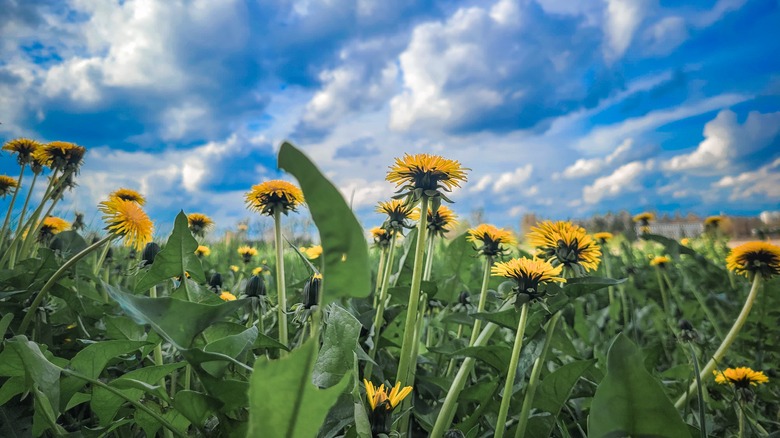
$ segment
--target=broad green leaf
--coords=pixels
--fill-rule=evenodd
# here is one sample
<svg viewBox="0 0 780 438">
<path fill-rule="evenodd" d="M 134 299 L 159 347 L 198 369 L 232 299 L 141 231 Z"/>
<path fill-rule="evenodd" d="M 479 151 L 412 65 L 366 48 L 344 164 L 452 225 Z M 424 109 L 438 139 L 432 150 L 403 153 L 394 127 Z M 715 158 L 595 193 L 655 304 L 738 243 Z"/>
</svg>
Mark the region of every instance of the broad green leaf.
<svg viewBox="0 0 780 438">
<path fill-rule="evenodd" d="M 210 305 L 179 300 L 170 297 L 152 298 L 130 295 L 110 285 L 103 283 L 108 293 L 132 319 L 139 323 L 151 325 L 154 330 L 180 350 L 189 348 L 192 344 L 194 338 L 213 323 L 223 320 L 227 316 L 234 313 L 238 309 L 249 305 L 250 301 L 245 299 L 226 302 L 216 305 Z"/>
<path fill-rule="evenodd" d="M 159 404 L 155 401 L 147 400 L 143 404 L 153 411 L 159 414 L 178 431 L 185 433 L 190 423 L 188 419 L 176 410 L 168 410 L 163 412 Z M 145 412 L 139 409 L 135 411 L 134 417 L 135 421 L 144 431 L 147 437 L 155 437 L 162 426 L 157 420 Z"/>
<path fill-rule="evenodd" d="M 87 247 L 87 243 L 79 233 L 70 229 L 59 233 L 55 235 L 50 244 L 50 248 L 56 249 L 65 255 L 77 254 Z"/>
<path fill-rule="evenodd" d="M 32 435 L 32 417 L 27 415 L 27 409 L 25 406 L 13 404 L 0 404 L 0 436 L 10 438 L 26 438 Z"/>
<path fill-rule="evenodd" d="M 0 320 L 0 337 L 4 338 L 7 330 L 10 324 L 13 319 L 14 315 L 13 313 L 6 313 Z"/>
<path fill-rule="evenodd" d="M 4 349 L 0 355 L 0 363 L 4 369 L 2 375 L 12 377 L 24 377 L 26 389 L 31 390 L 36 386 L 47 401 L 47 406 L 57 415 L 59 414 L 60 398 L 60 376 L 61 368 L 52 363 L 45 357 L 38 344 L 28 340 L 25 336 L 21 335 L 6 340 Z"/>
<path fill-rule="evenodd" d="M 331 303 L 341 297 L 367 297 L 371 290 L 371 278 L 368 257 L 367 241 L 362 227 L 337 188 L 325 177 L 308 157 L 290 143 L 284 142 L 279 150 L 278 159 L 278 166 L 296 177 L 304 194 L 307 205 L 311 213 L 312 218 L 318 229 L 323 250 L 324 266 L 323 270 L 324 280 L 324 294 L 322 298 L 323 304 Z"/>
<path fill-rule="evenodd" d="M 445 265 L 447 268 L 447 272 L 454 277 L 441 283 L 440 291 L 438 298 L 447 302 L 456 302 L 461 291 L 460 287 L 462 283 L 458 280 L 464 276 L 464 271 L 470 266 L 474 259 L 475 252 L 472 243 L 467 240 L 468 233 L 463 233 L 450 241 L 445 250 L 444 255 Z"/>
<path fill-rule="evenodd" d="M 205 394 L 188 390 L 177 392 L 174 401 L 174 407 L 193 424 L 201 427 L 208 417 L 221 407 L 222 403 L 216 399 Z"/>
<path fill-rule="evenodd" d="M 538 412 L 545 412 L 551 415 L 536 415 L 530 418 L 526 435 L 530 437 L 540 437 L 551 436 L 557 418 L 564 404 L 569 398 L 574 387 L 584 372 L 594 364 L 595 360 L 569 362 L 543 378 L 537 389 L 532 407 Z"/>
<path fill-rule="evenodd" d="M 84 376 L 94 379 L 98 378 L 111 359 L 137 350 L 148 344 L 143 341 L 131 341 L 113 340 L 91 344 L 86 347 L 77 353 L 69 363 L 68 368 Z M 74 377 L 66 377 L 62 383 L 62 401 L 67 404 L 73 395 L 86 385 L 87 381 Z"/>
<path fill-rule="evenodd" d="M 15 376 L 7 379 L 0 388 L 0 406 L 4 405 L 9 400 L 16 395 L 23 393 L 26 389 L 25 380 L 23 376 Z"/>
<path fill-rule="evenodd" d="M 126 402 L 122 398 L 100 387 L 92 387 L 91 409 L 98 418 L 101 425 L 106 426 L 113 420 L 120 408 Z M 125 378 L 152 384 L 157 382 L 166 376 L 185 365 L 183 362 L 156 366 L 150 366 L 127 372 L 121 377 L 109 383 L 109 385 L 116 386 L 115 382 Z M 143 390 L 135 388 L 121 389 L 121 392 L 130 398 L 138 401 L 144 393 Z"/>
<path fill-rule="evenodd" d="M 642 351 L 622 333 L 616 337 L 609 350 L 607 361 L 607 374 L 598 386 L 592 402 L 588 424 L 588 437 L 624 436 L 660 436 L 672 438 L 689 438 L 690 434 L 680 415 L 666 395 L 660 383 L 644 368 Z"/>
<path fill-rule="evenodd" d="M 159 283 L 170 279 L 174 277 L 185 278 L 187 271 L 194 281 L 202 283 L 206 281 L 205 276 L 200 259 L 195 254 L 198 244 L 188 227 L 188 221 L 185 213 L 181 210 L 175 220 L 172 233 L 165 246 L 157 255 L 152 266 L 138 282 L 135 287 L 136 292 L 146 291 Z"/>
<path fill-rule="evenodd" d="M 351 371 L 353 367 L 355 351 L 360 333 L 361 326 L 358 320 L 344 309 L 334 304 L 327 309 L 326 325 L 323 337 L 323 344 L 319 352 L 317 360 L 312 371 L 312 383 L 321 388 L 329 388 L 341 381 L 343 377 Z"/>
<path fill-rule="evenodd" d="M 469 347 L 459 350 L 454 353 L 456 355 L 461 355 L 469 357 L 473 357 L 479 360 L 483 361 L 497 370 L 501 373 L 505 372 L 510 361 L 512 349 L 506 345 L 491 345 L 489 346 L 485 346 Z"/>
<path fill-rule="evenodd" d="M 563 289 L 568 296 L 573 297 L 578 297 L 602 289 L 624 283 L 627 279 L 615 279 L 603 277 L 580 277 L 568 279 L 567 282 L 563 285 Z"/>
<path fill-rule="evenodd" d="M 249 394 L 250 414 L 248 436 L 261 436 L 295 438 L 310 438 L 316 435 L 330 408 L 349 383 L 349 377 L 345 376 L 340 383 L 328 389 L 319 389 L 311 383 L 311 372 L 317 356 L 317 343 L 313 338 L 286 357 L 275 361 L 270 361 L 261 358 L 256 363 L 251 379 Z"/>
<path fill-rule="evenodd" d="M 233 358 L 238 358 L 253 345 L 258 335 L 258 328 L 254 326 L 238 334 L 227 336 L 210 343 L 204 347 L 204 351 L 212 353 L 220 353 Z M 204 370 L 216 377 L 221 377 L 224 373 L 228 365 L 224 360 L 217 362 L 208 362 L 202 364 Z"/>
</svg>

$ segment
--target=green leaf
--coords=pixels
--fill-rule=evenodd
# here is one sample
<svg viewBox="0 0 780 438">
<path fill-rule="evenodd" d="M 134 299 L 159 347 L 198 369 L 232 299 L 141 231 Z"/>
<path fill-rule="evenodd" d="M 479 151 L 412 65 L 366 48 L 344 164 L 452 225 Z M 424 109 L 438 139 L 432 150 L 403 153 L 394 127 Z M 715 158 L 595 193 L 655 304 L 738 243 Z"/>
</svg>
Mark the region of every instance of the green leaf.
<svg viewBox="0 0 780 438">
<path fill-rule="evenodd" d="M 598 290 L 624 283 L 628 279 L 615 279 L 603 277 L 579 277 L 568 279 L 562 288 L 569 297 L 576 297 L 597 291 Z"/>
<path fill-rule="evenodd" d="M 187 418 L 194 425 L 201 427 L 208 417 L 214 412 L 221 407 L 222 403 L 216 399 L 205 394 L 193 391 L 185 390 L 177 392 L 174 401 L 174 408 Z"/>
<path fill-rule="evenodd" d="M 258 335 L 258 330 L 256 325 L 238 334 L 227 336 L 210 343 L 204 347 L 204 351 L 214 353 L 220 353 L 233 358 L 238 358 L 246 351 L 252 347 Z M 205 371 L 216 377 L 221 377 L 224 373 L 228 365 L 224 360 L 217 362 L 210 362 L 201 364 Z"/>
<path fill-rule="evenodd" d="M 69 363 L 68 368 L 80 374 L 93 379 L 97 379 L 100 375 L 111 359 L 137 350 L 148 344 L 142 341 L 130 341 L 114 340 L 95 343 L 89 345 L 77 353 Z M 62 400 L 66 403 L 82 388 L 86 385 L 87 381 L 74 377 L 66 377 L 62 383 Z"/>
<path fill-rule="evenodd" d="M 329 388 L 341 381 L 353 368 L 355 349 L 357 345 L 361 326 L 358 320 L 344 309 L 334 304 L 330 306 L 327 312 L 326 325 L 323 337 L 323 343 L 312 372 L 312 383 L 321 388 Z"/>
<path fill-rule="evenodd" d="M 475 252 L 472 243 L 467 240 L 468 233 L 463 233 L 450 241 L 445 250 L 444 257 L 445 264 L 448 273 L 452 275 L 451 279 L 446 280 L 442 283 L 438 297 L 447 302 L 456 302 L 461 291 L 462 283 L 459 279 L 463 277 L 466 270 L 473 263 Z"/>
<path fill-rule="evenodd" d="M 6 313 L 0 320 L 0 337 L 3 338 L 5 337 L 5 334 L 14 316 L 13 313 Z"/>
<path fill-rule="evenodd" d="M 47 405 L 55 414 L 59 414 L 60 398 L 60 376 L 61 368 L 52 363 L 45 357 L 38 344 L 28 340 L 25 336 L 21 335 L 5 340 L 5 347 L 0 355 L 0 363 L 3 369 L 0 375 L 24 377 L 26 389 L 31 390 L 37 387 L 47 401 Z"/>
<path fill-rule="evenodd" d="M 301 187 L 313 220 L 318 229 L 323 250 L 324 266 L 323 270 L 325 292 L 322 298 L 324 304 L 332 302 L 341 297 L 367 297 L 371 290 L 371 281 L 367 242 L 362 227 L 337 188 L 325 177 L 308 157 L 290 143 L 284 142 L 281 147 L 278 156 L 279 167 L 295 176 Z"/>
<path fill-rule="evenodd" d="M 170 297 L 152 298 L 127 294 L 110 285 L 103 283 L 108 293 L 132 319 L 141 324 L 149 324 L 161 336 L 173 344 L 177 349 L 184 350 L 191 346 L 194 338 L 206 328 L 233 313 L 238 309 L 250 305 L 250 300 L 244 299 L 226 302 L 216 305 L 210 305 L 179 300 Z"/>
<path fill-rule="evenodd" d="M 505 345 L 491 345 L 489 346 L 485 346 L 469 347 L 459 350 L 454 353 L 456 355 L 461 355 L 478 359 L 483 361 L 503 374 L 506 370 L 511 358 L 511 348 Z"/>
<path fill-rule="evenodd" d="M 70 229 L 59 233 L 54 236 L 50 245 L 51 248 L 56 248 L 64 254 L 76 254 L 87 248 L 87 243 L 79 233 Z"/>
<path fill-rule="evenodd" d="M 135 287 L 136 292 L 146 291 L 159 283 L 175 277 L 186 278 L 185 272 L 188 272 L 194 281 L 202 283 L 206 281 L 205 276 L 200 259 L 194 254 L 199 244 L 188 228 L 188 221 L 185 213 L 181 210 L 175 220 L 172 233 L 163 249 L 157 254 L 151 268 L 138 282 Z"/>
<path fill-rule="evenodd" d="M 302 346 L 286 357 L 275 361 L 260 359 L 256 362 L 250 385 L 249 396 L 250 411 L 248 436 L 267 436 L 293 438 L 310 438 L 316 435 L 330 408 L 349 383 L 349 377 L 345 376 L 340 383 L 328 389 L 319 389 L 311 383 L 310 375 L 317 355 L 317 342 L 311 338 Z"/>
<path fill-rule="evenodd" d="M 689 438 L 690 434 L 686 425 L 673 405 L 667 397 L 660 383 L 644 368 L 642 351 L 622 333 L 617 336 L 608 353 L 607 374 L 598 387 L 592 402 L 588 425 L 588 436 L 594 437 L 619 436 L 660 436 L 674 438 Z"/>
<path fill-rule="evenodd" d="M 595 360 L 575 361 L 564 365 L 542 379 L 537 389 L 532 407 L 538 412 L 545 412 L 551 415 L 536 415 L 530 418 L 526 435 L 532 437 L 537 436 L 541 437 L 550 436 L 555 425 L 556 420 L 564 404 L 569 398 L 574 387 L 582 375 L 594 364 Z"/>
<path fill-rule="evenodd" d="M 102 426 L 106 426 L 110 424 L 125 401 L 124 399 L 98 386 L 92 386 L 92 392 L 91 409 L 98 418 Z M 152 384 L 157 382 L 174 371 L 184 366 L 185 362 L 181 362 L 156 366 L 150 366 L 127 372 L 121 377 L 109 383 L 113 387 L 117 381 L 125 378 Z M 127 388 L 120 391 L 132 400 L 139 400 L 144 393 L 144 390 L 133 388 Z"/>
</svg>

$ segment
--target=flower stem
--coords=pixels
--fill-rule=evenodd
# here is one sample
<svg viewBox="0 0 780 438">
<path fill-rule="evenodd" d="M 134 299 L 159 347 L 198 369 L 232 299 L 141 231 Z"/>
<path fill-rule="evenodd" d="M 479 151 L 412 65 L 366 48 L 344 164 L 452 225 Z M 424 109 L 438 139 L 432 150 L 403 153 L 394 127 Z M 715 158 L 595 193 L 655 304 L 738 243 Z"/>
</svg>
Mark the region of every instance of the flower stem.
<svg viewBox="0 0 780 438">
<path fill-rule="evenodd" d="M 161 347 L 162 340 L 161 338 L 160 342 L 155 345 L 153 352 L 153 356 L 154 362 L 156 366 L 160 366 L 164 364 Z M 150 288 L 149 294 L 150 298 L 157 298 L 157 286 L 155 285 Z M 158 384 L 163 388 L 165 388 L 165 380 L 163 377 Z"/>
<path fill-rule="evenodd" d="M 453 421 L 456 412 L 457 402 L 460 394 L 464 388 L 467 378 L 474 366 L 476 358 L 467 356 L 461 364 L 459 369 L 448 391 L 430 436 L 433 438 L 442 438 L 445 432 L 449 427 Z M 497 329 L 497 325 L 493 323 L 488 323 L 482 330 L 472 346 L 484 346 Z M 512 305 L 507 301 L 498 311 L 506 310 Z"/>
<path fill-rule="evenodd" d="M 284 260 L 281 223 L 281 211 L 275 208 L 274 213 L 276 256 L 277 260 L 276 267 L 276 274 L 278 305 L 277 303 L 279 342 L 286 346 L 288 342 L 287 313 L 286 315 L 287 304 L 284 271 Z M 280 349 L 280 357 L 286 356 L 286 352 Z"/>
<path fill-rule="evenodd" d="M 449 362 L 445 377 L 449 377 L 452 373 L 454 370 L 455 363 L 455 359 L 451 358 Z M 456 340 L 459 340 L 461 338 L 463 331 L 463 324 L 458 324 L 456 336 Z"/>
<path fill-rule="evenodd" d="M 527 321 L 528 311 L 528 303 L 524 303 L 522 307 L 519 320 L 511 358 L 507 373 L 504 389 L 502 395 L 502 399 L 497 418 L 494 438 L 502 438 L 506 429 L 506 421 L 512 396 L 515 377 L 517 373 L 517 369 L 520 353 L 522 347 L 524 334 Z"/>
<path fill-rule="evenodd" d="M 558 311 L 551 318 L 547 324 L 546 335 L 543 346 L 542 351 L 534 364 L 529 381 L 520 414 L 518 428 L 516 429 L 515 438 L 520 438 L 524 437 L 526 429 L 528 425 L 530 411 L 539 382 L 539 378 L 552 342 L 552 337 L 562 312 Z"/>
<path fill-rule="evenodd" d="M 21 170 L 17 180 L 17 184 L 10 202 L 8 208 L 0 234 L 0 249 L 5 241 L 6 234 L 10 220 L 13 209 L 14 204 L 20 190 L 21 190 L 23 177 L 26 164 L 21 165 Z"/>
<path fill-rule="evenodd" d="M 703 438 L 707 438 L 705 412 L 705 404 L 701 380 L 698 361 L 693 345 L 689 341 L 688 345 L 695 374 L 697 390 L 699 415 L 700 437 Z"/>
<path fill-rule="evenodd" d="M 374 361 L 378 348 L 378 344 L 380 339 L 381 331 L 384 321 L 384 312 L 387 299 L 387 294 L 394 256 L 395 251 L 396 235 L 394 231 L 390 244 L 387 260 L 385 260 L 386 265 L 383 270 L 384 274 L 382 278 L 382 282 L 373 325 L 372 345 L 369 351 L 369 357 Z M 364 377 L 370 380 L 373 367 L 373 363 L 369 361 L 366 365 L 364 372 Z"/>
<path fill-rule="evenodd" d="M 415 344 L 420 341 L 415 337 L 420 297 L 420 292 L 423 270 L 424 253 L 427 240 L 427 219 L 428 197 L 423 195 L 420 202 L 420 215 L 414 261 L 410 292 L 404 329 L 404 333 L 397 374 L 396 381 L 407 385 L 412 374 L 409 369 L 417 365 L 411 361 L 415 358 L 414 352 Z M 408 423 L 409 412 L 406 408 L 412 400 L 408 398 L 402 401 L 401 408 L 404 412 L 396 424 L 404 431 L 403 426 Z"/>
<path fill-rule="evenodd" d="M 414 338 L 416 324 L 418 316 L 418 309 L 421 283 L 423 271 L 423 259 L 427 234 L 427 219 L 428 197 L 423 195 L 420 202 L 420 215 L 414 261 L 410 292 L 404 329 L 404 334 L 396 379 L 396 381 L 400 381 L 405 384 L 409 375 L 409 368 L 414 365 L 410 363 L 413 356 L 414 343 L 419 341 Z"/>
<path fill-rule="evenodd" d="M 484 312 L 487 297 L 487 293 L 490 277 L 490 273 L 493 262 L 492 256 L 486 256 L 483 271 L 483 279 L 481 287 L 479 301 L 477 309 L 477 313 Z M 473 346 L 476 340 L 479 335 L 482 321 L 481 319 L 475 319 L 469 343 L 469 346 Z"/>
<path fill-rule="evenodd" d="M 21 334 L 25 333 L 35 314 L 39 305 L 48 294 L 49 291 L 54 285 L 70 268 L 87 255 L 115 237 L 114 235 L 110 234 L 92 245 L 91 245 L 72 257 L 60 267 L 44 285 L 28 309 L 26 314 L 21 323 L 17 333 Z"/>
<path fill-rule="evenodd" d="M 428 239 L 427 257 L 426 259 L 423 277 L 423 281 L 429 281 L 431 274 L 433 257 L 435 238 L 435 234 L 429 234 Z"/>
<path fill-rule="evenodd" d="M 377 269 L 377 274 L 375 288 L 374 292 L 373 307 L 376 308 L 378 304 L 379 296 L 381 289 L 383 283 L 384 283 L 383 279 L 385 267 L 385 262 L 388 250 L 388 248 L 382 247 L 380 252 L 380 256 Z"/>
<path fill-rule="evenodd" d="M 760 274 L 755 274 L 750 292 L 740 313 L 725 338 L 720 345 L 713 356 L 701 371 L 700 376 L 703 379 L 713 371 L 716 365 L 725 355 L 731 345 L 736 339 L 742 327 L 746 321 L 758 294 L 762 282 L 762 278 Z M 695 383 L 693 383 L 686 393 L 681 396 L 675 403 L 675 407 L 679 409 L 687 402 L 695 387 Z"/>
<path fill-rule="evenodd" d="M 29 202 L 32 196 L 33 192 L 39 173 L 34 173 L 29 189 L 20 213 L 17 227 L 18 231 L 22 226 L 24 222 L 24 219 Z"/>
<path fill-rule="evenodd" d="M 738 438 L 742 438 L 744 437 L 745 429 L 744 406 L 740 403 L 738 403 L 738 408 L 737 406 L 738 414 Z"/>
</svg>

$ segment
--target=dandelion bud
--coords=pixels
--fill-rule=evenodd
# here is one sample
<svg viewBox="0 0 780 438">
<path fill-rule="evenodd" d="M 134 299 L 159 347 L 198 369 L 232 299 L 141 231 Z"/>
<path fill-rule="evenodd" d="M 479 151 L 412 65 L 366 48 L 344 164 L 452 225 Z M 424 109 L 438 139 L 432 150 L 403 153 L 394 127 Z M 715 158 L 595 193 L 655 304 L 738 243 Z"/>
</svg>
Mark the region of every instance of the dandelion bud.
<svg viewBox="0 0 780 438">
<path fill-rule="evenodd" d="M 469 299 L 469 295 L 467 291 L 463 291 L 459 294 L 458 301 L 460 305 L 466 306 L 470 304 Z"/>
<path fill-rule="evenodd" d="M 321 285 L 322 279 L 322 274 L 314 274 L 307 280 L 304 286 L 303 293 L 303 304 L 304 308 L 309 309 L 319 304 L 319 293 Z"/>
<path fill-rule="evenodd" d="M 265 282 L 263 277 L 257 275 L 253 275 L 247 282 L 245 290 L 245 294 L 250 297 L 257 297 L 266 295 L 266 289 Z"/>
<path fill-rule="evenodd" d="M 110 246 L 107 250 L 105 260 L 109 261 L 113 260 L 113 250 Z"/>
<path fill-rule="evenodd" d="M 144 266 L 150 265 L 154 262 L 156 255 L 160 252 L 161 248 L 157 243 L 153 242 L 146 243 L 146 245 L 142 253 L 142 262 Z"/>
<path fill-rule="evenodd" d="M 463 432 L 457 429 L 451 429 L 444 433 L 444 438 L 465 438 L 465 436 Z"/>
<path fill-rule="evenodd" d="M 221 288 L 223 283 L 221 274 L 218 272 L 214 272 L 211 276 L 209 281 L 209 285 L 212 289 L 217 290 Z"/>
</svg>

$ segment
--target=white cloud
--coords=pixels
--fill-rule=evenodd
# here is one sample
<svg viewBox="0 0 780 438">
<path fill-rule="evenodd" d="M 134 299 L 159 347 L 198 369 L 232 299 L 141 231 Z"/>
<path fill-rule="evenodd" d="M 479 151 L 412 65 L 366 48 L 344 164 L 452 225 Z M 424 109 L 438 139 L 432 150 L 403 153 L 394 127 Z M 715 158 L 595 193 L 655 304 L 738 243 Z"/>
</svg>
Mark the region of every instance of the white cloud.
<svg viewBox="0 0 780 438">
<path fill-rule="evenodd" d="M 685 19 L 679 16 L 669 16 L 661 19 L 645 30 L 643 39 L 649 53 L 656 55 L 666 55 L 670 53 L 681 44 L 686 41 L 689 36 Z"/>
<path fill-rule="evenodd" d="M 565 169 L 561 176 L 567 179 L 579 178 L 592 175 L 598 173 L 606 166 L 614 163 L 624 158 L 630 150 L 633 144 L 633 139 L 627 137 L 614 151 L 604 158 L 592 158 L 588 159 L 584 158 L 579 159 L 573 164 Z"/>
<path fill-rule="evenodd" d="M 694 102 L 690 102 L 671 109 L 650 111 L 646 115 L 630 119 L 611 125 L 596 128 L 586 135 L 577 140 L 575 147 L 579 150 L 593 153 L 610 151 L 625 140 L 625 138 L 633 137 L 669 123 L 733 105 L 748 100 L 752 96 L 737 94 L 723 94 Z"/>
<path fill-rule="evenodd" d="M 654 165 L 654 161 L 650 160 L 646 162 L 634 161 L 617 168 L 612 174 L 597 178 L 592 185 L 587 186 L 583 188 L 583 199 L 586 204 L 595 204 L 606 198 L 613 197 L 624 192 L 628 192 L 640 190 L 643 186 L 638 179 L 642 177 L 646 172 L 653 169 Z"/>
<path fill-rule="evenodd" d="M 607 4 L 605 22 L 606 46 L 604 48 L 604 56 L 609 61 L 613 61 L 621 58 L 630 45 L 636 31 L 645 17 L 647 11 L 647 5 L 645 0 L 607 0 Z"/>
<path fill-rule="evenodd" d="M 524 184 L 531 176 L 533 169 L 533 165 L 527 163 L 527 165 L 519 167 L 513 171 L 500 174 L 496 179 L 493 185 L 493 193 L 499 193 L 514 189 L 521 188 Z"/>
<path fill-rule="evenodd" d="M 719 20 L 729 12 L 737 10 L 747 3 L 747 0 L 718 0 L 711 10 L 697 14 L 692 19 L 694 24 L 699 27 L 707 27 L 713 24 Z"/>
<path fill-rule="evenodd" d="M 765 196 L 769 200 L 780 200 L 780 157 L 771 163 L 764 166 L 755 171 L 744 172 L 736 176 L 727 176 L 714 183 L 712 187 L 721 188 L 727 188 L 731 189 L 730 199 L 733 201 L 742 200 L 747 200 L 749 197 L 759 195 Z"/>
<path fill-rule="evenodd" d="M 493 181 L 493 175 L 484 175 L 474 184 L 470 186 L 469 192 L 480 192 L 490 187 L 490 186 Z"/>
<path fill-rule="evenodd" d="M 697 171 L 705 173 L 710 173 L 722 171 L 731 167 L 737 159 L 755 152 L 766 146 L 780 134 L 780 112 L 762 114 L 754 111 L 750 112 L 744 124 L 740 125 L 737 120 L 737 116 L 732 110 L 721 110 L 716 117 L 705 125 L 703 132 L 705 139 L 690 153 L 676 156 L 664 163 L 664 169 L 674 171 Z"/>
</svg>

